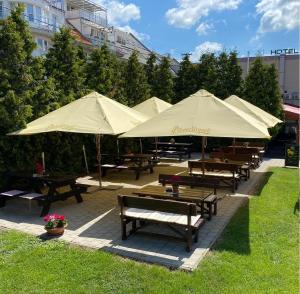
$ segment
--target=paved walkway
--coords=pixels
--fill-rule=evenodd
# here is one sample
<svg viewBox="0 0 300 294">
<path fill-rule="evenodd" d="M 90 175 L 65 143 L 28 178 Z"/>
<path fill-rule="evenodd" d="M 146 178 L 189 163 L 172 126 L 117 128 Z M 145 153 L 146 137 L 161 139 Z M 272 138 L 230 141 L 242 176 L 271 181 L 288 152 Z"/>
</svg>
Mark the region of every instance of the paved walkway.
<svg viewBox="0 0 300 294">
<path fill-rule="evenodd" d="M 121 241 L 119 210 L 116 199 L 118 194 L 130 194 L 133 189 L 149 184 L 155 184 L 159 173 L 182 173 L 186 171 L 187 162 L 179 163 L 167 163 L 157 167 L 154 174 L 143 174 L 139 181 L 134 181 L 134 175 L 128 172 L 112 173 L 108 176 L 109 182 L 104 182 L 105 185 L 124 186 L 117 190 L 105 190 L 83 195 L 84 203 L 78 204 L 72 199 L 62 202 L 57 202 L 52 205 L 51 211 L 60 214 L 64 214 L 69 221 L 69 225 L 64 235 L 58 238 L 70 243 L 91 248 L 100 249 L 141 261 L 160 264 L 172 268 L 180 268 L 186 270 L 194 270 L 205 255 L 220 235 L 238 208 L 247 202 L 248 197 L 259 183 L 262 175 L 271 166 L 283 166 L 283 160 L 266 159 L 258 169 L 252 172 L 250 180 L 241 184 L 235 195 L 226 195 L 219 203 L 218 215 L 207 221 L 201 229 L 199 235 L 199 242 L 194 244 L 193 250 L 190 254 L 185 251 L 185 244 L 162 239 L 157 239 L 138 234 L 130 237 L 125 241 Z M 34 204 L 29 208 L 28 202 L 20 200 L 10 200 L 5 207 L 0 209 L 0 227 L 19 230 L 28 233 L 43 237 L 45 236 L 42 218 L 38 217 L 41 209 Z M 163 226 L 155 225 L 148 228 L 154 231 L 168 230 Z M 97 185 L 97 179 L 84 178 L 81 182 L 88 182 Z"/>
</svg>

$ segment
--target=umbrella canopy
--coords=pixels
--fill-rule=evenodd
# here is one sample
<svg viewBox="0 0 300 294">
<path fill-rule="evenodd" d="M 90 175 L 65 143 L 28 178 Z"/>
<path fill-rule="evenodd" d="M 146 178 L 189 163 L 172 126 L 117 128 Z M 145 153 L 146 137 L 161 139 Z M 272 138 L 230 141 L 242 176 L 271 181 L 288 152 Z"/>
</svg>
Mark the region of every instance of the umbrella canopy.
<svg viewBox="0 0 300 294">
<path fill-rule="evenodd" d="M 252 116 L 256 119 L 264 123 L 268 128 L 273 127 L 277 124 L 282 122 L 281 120 L 270 114 L 258 107 L 234 95 L 232 95 L 226 99 L 225 98 L 225 102 L 229 103 L 229 104 L 234 106 L 246 113 Z"/>
<path fill-rule="evenodd" d="M 10 134 L 13 135 L 28 135 L 40 133 L 56 131 L 77 133 L 98 134 L 105 134 L 116 135 L 127 131 L 144 121 L 148 119 L 146 116 L 124 105 L 102 95 L 96 92 L 93 92 L 87 95 L 41 117 L 27 124 L 26 128 Z"/>
<path fill-rule="evenodd" d="M 133 109 L 140 112 L 145 115 L 149 118 L 151 118 L 157 115 L 172 106 L 172 104 L 166 102 L 156 97 L 152 97 L 141 103 L 132 108 Z"/>
<path fill-rule="evenodd" d="M 96 92 L 93 92 L 52 112 L 29 123 L 26 128 L 9 134 L 12 135 L 29 135 L 41 133 L 57 131 L 66 132 L 92 134 L 96 134 L 97 159 L 99 164 L 99 185 L 102 186 L 101 175 L 101 162 L 100 139 L 100 135 L 103 134 L 116 135 L 127 131 L 144 121 L 146 121 L 148 118 L 142 114 L 132 109 L 102 95 Z"/>
<path fill-rule="evenodd" d="M 119 137 L 150 137 L 173 136 L 198 136 L 225 137 L 248 138 L 269 138 L 270 136 L 265 125 L 245 113 L 221 100 L 205 90 L 201 90 L 176 104 L 170 108 L 134 128 Z"/>
</svg>

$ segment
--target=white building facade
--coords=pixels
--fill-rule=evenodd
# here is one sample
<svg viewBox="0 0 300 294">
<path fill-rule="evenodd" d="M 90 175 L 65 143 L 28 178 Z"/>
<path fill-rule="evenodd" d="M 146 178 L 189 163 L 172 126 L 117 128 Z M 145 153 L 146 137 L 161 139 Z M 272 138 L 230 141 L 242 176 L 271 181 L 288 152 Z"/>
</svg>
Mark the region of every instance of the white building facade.
<svg viewBox="0 0 300 294">
<path fill-rule="evenodd" d="M 53 33 L 58 31 L 65 23 L 64 8 L 64 0 L 26 0 L 18 1 L 0 0 L 0 18 L 6 18 L 10 14 L 11 10 L 15 8 L 18 3 L 24 4 L 25 8 L 24 14 L 25 18 L 29 23 L 34 38 L 37 44 L 37 48 L 34 53 L 34 55 L 41 55 L 47 52 L 48 49 L 51 44 L 51 38 L 53 37 Z"/>
<path fill-rule="evenodd" d="M 24 15 L 29 24 L 34 38 L 37 44 L 37 48 L 34 52 L 35 57 L 45 54 L 52 44 L 52 38 L 54 33 L 59 31 L 62 26 L 69 26 L 72 30 L 72 34 L 78 42 L 82 44 L 87 50 L 92 50 L 93 47 L 100 47 L 106 44 L 112 52 L 116 54 L 119 58 L 128 59 L 134 50 L 138 52 L 140 62 L 145 64 L 152 51 L 145 46 L 141 41 L 132 34 L 113 27 L 109 27 L 107 20 L 107 11 L 104 7 L 89 0 L 0 0 L 0 19 L 6 18 L 19 2 L 25 6 Z M 172 64 L 175 69 L 179 65 L 172 59 Z M 159 61 L 161 56 L 157 55 Z"/>
</svg>

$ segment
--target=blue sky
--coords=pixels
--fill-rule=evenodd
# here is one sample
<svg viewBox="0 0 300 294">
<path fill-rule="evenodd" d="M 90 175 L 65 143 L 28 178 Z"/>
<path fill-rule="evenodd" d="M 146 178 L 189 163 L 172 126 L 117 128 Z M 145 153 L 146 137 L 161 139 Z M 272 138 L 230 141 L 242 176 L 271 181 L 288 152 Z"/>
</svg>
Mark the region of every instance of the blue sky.
<svg viewBox="0 0 300 294">
<path fill-rule="evenodd" d="M 269 55 L 271 49 L 288 48 L 294 48 L 299 49 L 300 0 L 95 0 L 108 8 L 109 23 L 134 33 L 140 38 L 147 47 L 162 54 L 169 53 L 173 56 L 180 59 L 182 53 L 192 53 L 192 59 L 197 60 L 202 53 L 208 51 L 217 52 L 223 49 L 236 49 L 240 56 L 246 56 L 249 50 L 251 56 L 259 53 Z"/>
</svg>

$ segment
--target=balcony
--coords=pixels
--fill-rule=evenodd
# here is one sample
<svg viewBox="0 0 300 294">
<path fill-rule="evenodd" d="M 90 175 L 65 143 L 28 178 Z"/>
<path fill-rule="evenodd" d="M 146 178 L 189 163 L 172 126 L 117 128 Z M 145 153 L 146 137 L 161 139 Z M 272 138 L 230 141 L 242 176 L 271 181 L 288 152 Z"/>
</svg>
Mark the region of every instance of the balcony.
<svg viewBox="0 0 300 294">
<path fill-rule="evenodd" d="M 51 33 L 58 32 L 60 28 L 63 24 L 55 23 L 57 24 L 52 24 L 46 21 L 39 19 L 34 18 L 32 15 L 30 16 L 25 13 L 23 15 L 26 21 L 27 20 L 28 21 L 30 28 L 47 32 Z M 1 7 L 0 5 L 0 19 L 4 19 L 8 17 L 10 15 L 11 9 L 10 9 L 6 7 Z"/>
<path fill-rule="evenodd" d="M 90 12 L 85 10 L 79 9 L 78 10 L 74 10 L 66 11 L 66 19 L 77 19 L 79 18 L 87 21 L 102 27 L 107 27 L 107 22 L 106 18 L 94 12 Z"/>
<path fill-rule="evenodd" d="M 286 93 L 282 94 L 283 99 L 283 103 L 291 105 L 294 105 L 299 107 L 300 105 L 300 101 L 299 92 L 293 92 L 291 93 Z"/>
</svg>

